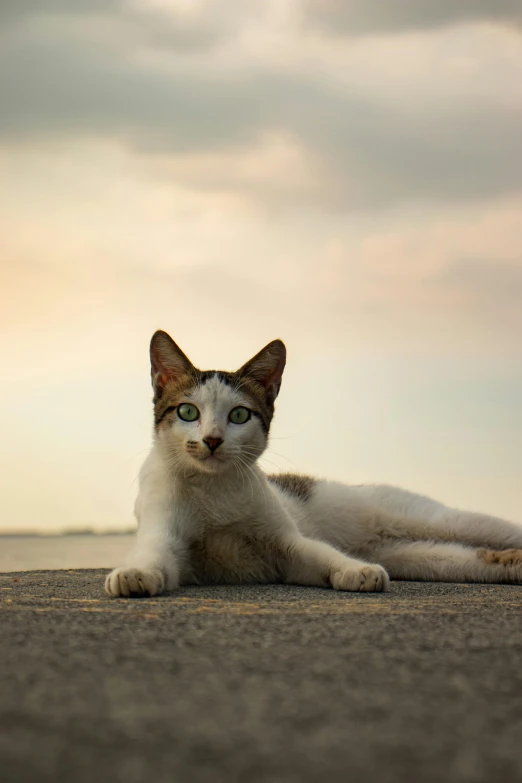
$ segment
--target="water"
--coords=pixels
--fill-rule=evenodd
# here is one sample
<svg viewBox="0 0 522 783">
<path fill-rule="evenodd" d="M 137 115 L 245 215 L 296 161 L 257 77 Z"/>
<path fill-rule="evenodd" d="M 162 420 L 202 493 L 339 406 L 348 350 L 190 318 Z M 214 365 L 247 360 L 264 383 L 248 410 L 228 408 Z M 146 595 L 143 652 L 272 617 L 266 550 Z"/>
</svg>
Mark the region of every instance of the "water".
<svg viewBox="0 0 522 783">
<path fill-rule="evenodd" d="M 103 568 L 111 568 L 121 564 L 133 541 L 133 535 L 107 535 L 101 536 L 89 535 L 43 536 L 0 536 L 0 572 L 52 569 Z"/>
</svg>

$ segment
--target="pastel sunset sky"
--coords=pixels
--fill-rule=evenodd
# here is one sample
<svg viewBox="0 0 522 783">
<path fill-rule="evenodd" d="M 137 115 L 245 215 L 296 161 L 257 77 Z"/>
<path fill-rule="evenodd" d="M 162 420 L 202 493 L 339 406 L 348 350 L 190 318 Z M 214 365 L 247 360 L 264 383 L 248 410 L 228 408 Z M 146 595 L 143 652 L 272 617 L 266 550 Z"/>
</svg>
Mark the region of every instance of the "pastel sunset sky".
<svg viewBox="0 0 522 783">
<path fill-rule="evenodd" d="M 265 468 L 308 472 L 345 481 L 394 483 L 457 505 L 522 521 L 522 15 L 520 0 L 356 0 L 172 0 L 117 3 L 97 0 L 3 0 L 0 9 L 0 172 L 1 351 L 0 530 L 130 527 L 138 471 L 153 437 L 148 345 L 154 329 L 165 328 L 199 368 L 235 369 L 274 337 L 286 341 L 288 359 Z"/>
</svg>

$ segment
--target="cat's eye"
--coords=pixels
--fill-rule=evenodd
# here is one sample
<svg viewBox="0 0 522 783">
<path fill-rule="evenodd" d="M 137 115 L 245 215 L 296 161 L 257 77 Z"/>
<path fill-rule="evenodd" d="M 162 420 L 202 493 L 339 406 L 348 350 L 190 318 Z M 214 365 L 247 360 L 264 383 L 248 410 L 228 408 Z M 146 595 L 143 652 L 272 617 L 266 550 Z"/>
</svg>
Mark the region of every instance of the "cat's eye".
<svg viewBox="0 0 522 783">
<path fill-rule="evenodd" d="M 190 422 L 194 421 L 198 419 L 200 415 L 198 408 L 194 405 L 190 403 L 184 403 L 179 405 L 177 409 L 177 413 L 180 419 L 184 421 Z"/>
<path fill-rule="evenodd" d="M 229 417 L 229 421 L 235 424 L 242 424 L 249 420 L 251 416 L 251 412 L 248 408 L 241 406 L 233 408 L 230 412 Z"/>
</svg>

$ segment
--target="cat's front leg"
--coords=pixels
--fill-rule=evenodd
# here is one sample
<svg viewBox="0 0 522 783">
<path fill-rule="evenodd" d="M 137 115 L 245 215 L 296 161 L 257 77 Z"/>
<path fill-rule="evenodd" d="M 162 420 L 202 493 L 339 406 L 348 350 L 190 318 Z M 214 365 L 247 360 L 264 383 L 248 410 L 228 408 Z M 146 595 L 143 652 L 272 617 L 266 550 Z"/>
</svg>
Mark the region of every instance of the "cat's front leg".
<svg viewBox="0 0 522 783">
<path fill-rule="evenodd" d="M 181 547 L 179 541 L 167 531 L 158 530 L 156 536 L 138 536 L 134 547 L 124 566 L 114 569 L 107 577 L 105 583 L 105 589 L 108 594 L 114 597 L 131 597 L 154 596 L 179 587 L 179 580 Z"/>
<path fill-rule="evenodd" d="M 180 572 L 184 551 L 183 543 L 174 520 L 175 513 L 173 501 L 168 480 L 161 465 L 151 455 L 146 462 L 140 475 L 140 489 L 136 503 L 135 511 L 138 522 L 138 530 L 134 546 L 124 566 L 114 569 L 107 577 L 105 583 L 105 591 L 113 597 L 130 597 L 153 596 L 179 587 Z"/>
<path fill-rule="evenodd" d="M 381 566 L 367 563 L 345 555 L 328 544 L 298 535 L 286 541 L 286 553 L 284 572 L 284 578 L 287 583 L 294 584 L 318 586 L 330 586 L 337 590 L 363 592 L 377 592 L 387 590 L 389 585 L 388 574 Z"/>
</svg>

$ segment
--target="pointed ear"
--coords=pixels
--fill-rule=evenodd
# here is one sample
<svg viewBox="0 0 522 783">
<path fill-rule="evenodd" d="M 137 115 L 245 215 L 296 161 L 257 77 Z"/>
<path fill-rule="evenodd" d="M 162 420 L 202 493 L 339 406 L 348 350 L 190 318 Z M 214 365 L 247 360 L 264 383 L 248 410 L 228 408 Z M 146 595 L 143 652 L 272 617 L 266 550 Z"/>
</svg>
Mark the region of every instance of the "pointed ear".
<svg viewBox="0 0 522 783">
<path fill-rule="evenodd" d="M 172 339 L 166 332 L 160 330 L 155 332 L 151 340 L 150 348 L 151 374 L 152 384 L 156 394 L 160 396 L 166 384 L 170 381 L 187 374 L 194 370 L 194 366 Z"/>
<path fill-rule="evenodd" d="M 238 375 L 247 377 L 264 387 L 267 398 L 270 403 L 274 402 L 280 390 L 282 376 L 286 361 L 286 349 L 284 343 L 280 340 L 275 340 L 271 342 L 237 371 Z"/>
</svg>

